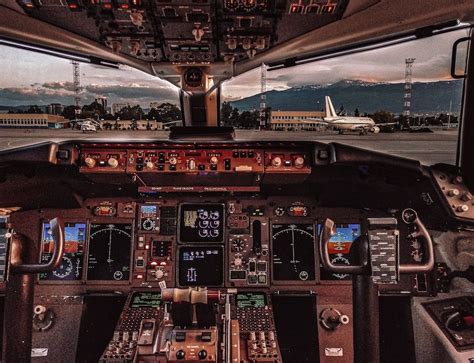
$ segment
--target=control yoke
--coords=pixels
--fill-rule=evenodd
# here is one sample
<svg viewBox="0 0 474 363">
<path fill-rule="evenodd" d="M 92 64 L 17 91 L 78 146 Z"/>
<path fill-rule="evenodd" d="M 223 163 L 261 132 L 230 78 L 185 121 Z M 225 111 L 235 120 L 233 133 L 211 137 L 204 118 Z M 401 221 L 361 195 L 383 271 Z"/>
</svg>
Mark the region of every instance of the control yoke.
<svg viewBox="0 0 474 363">
<path fill-rule="evenodd" d="M 365 253 L 365 258 L 362 258 L 362 265 L 336 265 L 331 262 L 328 245 L 332 236 L 336 234 L 335 222 L 328 218 L 324 221 L 319 241 L 320 247 L 321 262 L 324 268 L 333 273 L 357 275 L 365 274 L 369 269 L 370 265 L 374 266 L 374 256 L 369 255 L 371 251 L 375 251 L 377 247 L 373 248 L 380 239 L 375 237 L 372 241 L 369 231 L 369 242 L 367 250 L 361 252 Z M 394 253 L 397 266 L 394 267 L 402 274 L 427 272 L 433 269 L 434 265 L 434 252 L 433 243 L 428 231 L 424 225 L 418 217 L 417 213 L 412 209 L 405 209 L 402 213 L 402 218 L 405 223 L 413 227 L 414 231 L 408 237 L 415 239 L 422 238 L 425 243 L 425 262 L 421 264 L 399 264 L 398 251 L 398 246 L 394 246 Z M 383 227 L 388 231 L 388 225 L 396 225 L 396 220 L 389 218 L 369 219 L 369 230 L 372 228 L 371 223 L 378 230 Z M 393 234 L 398 244 L 398 230 L 393 229 Z M 371 260 L 369 263 L 369 256 Z"/>
<path fill-rule="evenodd" d="M 62 261 L 65 243 L 64 238 L 64 227 L 60 218 L 54 218 L 49 223 L 54 243 L 54 251 L 51 260 L 45 264 L 24 264 L 21 255 L 21 249 L 25 248 L 24 244 L 13 244 L 12 246 L 11 269 L 12 273 L 19 274 L 32 274 L 50 272 L 60 265 Z"/>
</svg>

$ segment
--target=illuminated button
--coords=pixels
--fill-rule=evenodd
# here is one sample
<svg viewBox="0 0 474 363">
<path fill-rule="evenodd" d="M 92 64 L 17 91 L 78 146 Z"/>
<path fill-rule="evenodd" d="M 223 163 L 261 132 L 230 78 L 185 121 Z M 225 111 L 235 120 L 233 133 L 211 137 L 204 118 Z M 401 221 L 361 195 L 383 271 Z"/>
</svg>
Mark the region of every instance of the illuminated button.
<svg viewBox="0 0 474 363">
<path fill-rule="evenodd" d="M 212 156 L 210 159 L 210 163 L 215 165 L 216 164 L 218 163 L 218 158 L 216 156 Z"/>
<path fill-rule="evenodd" d="M 93 168 L 96 164 L 96 160 L 92 158 L 88 157 L 85 159 L 85 163 L 88 168 Z"/>
<path fill-rule="evenodd" d="M 119 164 L 118 160 L 115 158 L 109 158 L 108 161 L 108 165 L 113 168 L 116 168 Z"/>
<path fill-rule="evenodd" d="M 267 275 L 258 275 L 258 283 L 262 284 L 266 284 L 267 281 L 266 276 Z"/>
<path fill-rule="evenodd" d="M 172 165 L 176 165 L 177 163 L 177 159 L 176 157 L 172 157 L 169 159 L 169 163 Z"/>
</svg>

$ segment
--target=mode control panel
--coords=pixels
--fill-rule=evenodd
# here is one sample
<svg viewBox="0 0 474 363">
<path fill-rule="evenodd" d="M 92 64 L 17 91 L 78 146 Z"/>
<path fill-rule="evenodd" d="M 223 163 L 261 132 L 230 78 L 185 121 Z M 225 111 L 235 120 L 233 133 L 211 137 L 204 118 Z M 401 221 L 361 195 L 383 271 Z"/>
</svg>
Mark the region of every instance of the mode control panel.
<svg viewBox="0 0 474 363">
<path fill-rule="evenodd" d="M 252 173 L 256 174 L 271 173 L 290 173 L 309 174 L 311 170 L 311 160 L 309 152 L 300 150 L 278 149 L 267 150 L 252 147 L 202 148 L 181 147 L 174 145 L 168 148 L 157 147 L 129 148 L 122 148 L 118 145 L 110 148 L 105 145 L 94 144 L 94 146 L 84 146 L 79 155 L 79 161 L 80 171 L 84 173 L 120 172 L 133 175 L 142 173 L 151 174 L 164 174 L 185 173 L 189 174 L 236 173 Z"/>
<path fill-rule="evenodd" d="M 174 172 L 257 172 L 263 172 L 263 151 L 250 149 L 243 150 L 221 149 L 191 150 L 193 149 L 182 150 L 178 149 L 174 150 L 169 149 L 167 150 L 129 150 L 127 171 L 132 173 L 135 172 L 163 172 L 167 173 Z"/>
</svg>

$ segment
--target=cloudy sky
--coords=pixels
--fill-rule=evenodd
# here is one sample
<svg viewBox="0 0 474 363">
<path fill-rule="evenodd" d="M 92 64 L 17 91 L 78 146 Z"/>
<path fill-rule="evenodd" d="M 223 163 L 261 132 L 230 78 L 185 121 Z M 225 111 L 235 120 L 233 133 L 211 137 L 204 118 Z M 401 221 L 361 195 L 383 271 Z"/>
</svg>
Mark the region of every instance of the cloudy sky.
<svg viewBox="0 0 474 363">
<path fill-rule="evenodd" d="M 297 86 L 317 84 L 329 84 L 344 79 L 360 80 L 372 82 L 402 82 L 404 78 L 404 60 L 408 57 L 416 58 L 413 72 L 415 81 L 448 80 L 449 75 L 451 47 L 454 40 L 467 34 L 467 30 L 461 30 L 382 49 L 313 63 L 268 73 L 268 89 L 282 90 Z M 72 65 L 66 60 L 18 49 L 0 46 L 0 65 L 2 72 L 0 79 L 0 106 L 39 104 L 44 105 L 55 102 L 67 105 L 74 103 L 72 83 Z M 128 67 L 112 69 L 85 64 L 80 65 L 83 104 L 92 102 L 96 97 L 107 97 L 109 104 L 122 103 L 139 104 L 147 109 L 152 101 L 178 103 L 177 89 L 167 82 Z M 237 99 L 259 93 L 259 69 L 249 72 L 226 82 L 223 87 L 223 97 L 229 99 Z"/>
</svg>

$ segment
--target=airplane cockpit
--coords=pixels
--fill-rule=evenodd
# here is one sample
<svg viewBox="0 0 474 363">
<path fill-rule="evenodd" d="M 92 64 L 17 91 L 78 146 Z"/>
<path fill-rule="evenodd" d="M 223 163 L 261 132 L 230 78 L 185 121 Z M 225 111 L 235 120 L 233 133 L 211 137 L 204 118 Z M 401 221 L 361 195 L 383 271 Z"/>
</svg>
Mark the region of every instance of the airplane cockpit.
<svg viewBox="0 0 474 363">
<path fill-rule="evenodd" d="M 25 63 L 29 74 L 40 73 L 41 57 L 57 58 L 75 66 L 74 80 L 79 79 L 78 63 L 104 72 L 98 79 L 111 89 L 107 72 L 134 73 L 128 91 L 140 103 L 138 74 L 173 89 L 179 114 L 164 131 L 146 125 L 146 130 L 134 130 L 138 121 L 133 119 L 127 129 L 112 128 L 124 120 L 110 118 L 109 130 L 97 130 L 100 120 L 84 122 L 75 129 L 58 129 L 52 121 L 0 109 L 0 313 L 2 362 L 198 363 L 474 362 L 474 44 L 472 37 L 474 1 L 307 0 L 0 0 L 0 46 L 7 65 L 0 77 L 0 105 L 19 90 L 20 74 L 11 76 L 24 59 L 8 55 L 8 49 L 35 54 Z M 388 63 L 398 50 L 381 59 L 381 69 L 369 66 L 374 57 L 360 54 L 418 42 L 419 64 L 427 69 L 444 66 L 437 79 L 453 81 L 411 85 L 413 58 L 406 58 L 405 86 L 393 85 L 394 79 L 377 85 L 347 83 L 327 87 L 322 84 L 293 89 L 279 88 L 266 93 L 265 82 L 291 82 L 345 69 L 352 72 L 389 73 Z M 431 102 L 437 118 L 449 107 L 448 123 L 420 125 L 424 110 L 414 117 L 410 131 L 393 128 L 393 119 L 381 125 L 375 115 L 336 115 L 337 98 L 375 100 L 375 87 L 389 89 L 383 97 L 399 97 L 406 123 L 410 123 L 410 103 Z M 79 87 L 54 81 L 62 72 L 49 68 L 49 83 L 28 83 L 37 99 L 60 87 L 77 107 Z M 320 112 L 324 102 L 299 113 L 304 130 L 296 129 L 296 101 L 317 97 L 311 92 L 324 92 L 331 119 Z M 254 94 L 247 112 L 252 122 L 232 123 L 239 110 L 228 106 L 234 102 L 242 109 Z M 448 48 L 428 43 L 436 37 L 449 37 Z M 421 57 L 430 45 L 437 51 L 431 63 Z M 82 111 L 72 106 L 71 124 Z M 451 108 L 461 107 L 455 125 Z"/>
</svg>

